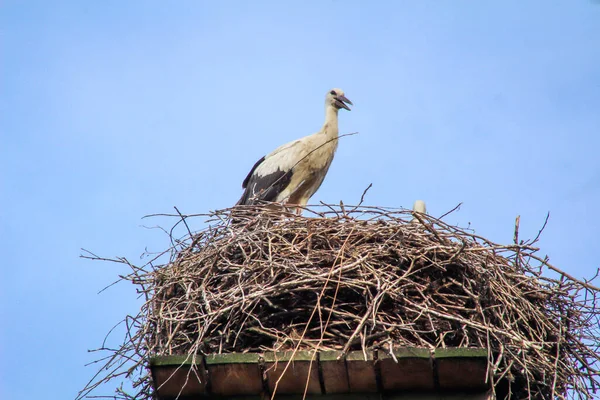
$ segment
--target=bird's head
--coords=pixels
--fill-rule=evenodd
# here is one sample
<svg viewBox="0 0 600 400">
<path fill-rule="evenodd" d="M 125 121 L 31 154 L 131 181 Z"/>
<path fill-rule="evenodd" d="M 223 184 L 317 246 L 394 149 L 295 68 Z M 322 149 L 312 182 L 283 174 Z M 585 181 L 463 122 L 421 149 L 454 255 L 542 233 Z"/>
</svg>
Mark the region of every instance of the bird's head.
<svg viewBox="0 0 600 400">
<path fill-rule="evenodd" d="M 347 110 L 351 110 L 350 109 L 347 104 L 354 105 L 350 100 L 346 98 L 342 89 L 337 88 L 329 91 L 326 96 L 326 105 L 334 107 L 337 110 L 343 108 Z"/>
<path fill-rule="evenodd" d="M 413 211 L 425 214 L 427 213 L 426 209 L 426 205 L 424 201 L 422 200 L 416 200 L 414 203 L 413 207 Z"/>
</svg>

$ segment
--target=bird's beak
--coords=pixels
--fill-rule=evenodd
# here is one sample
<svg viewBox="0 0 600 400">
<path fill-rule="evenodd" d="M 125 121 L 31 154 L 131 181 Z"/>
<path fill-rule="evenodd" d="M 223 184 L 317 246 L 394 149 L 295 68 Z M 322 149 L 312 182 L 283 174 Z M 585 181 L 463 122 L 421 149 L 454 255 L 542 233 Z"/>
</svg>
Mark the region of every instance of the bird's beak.
<svg viewBox="0 0 600 400">
<path fill-rule="evenodd" d="M 353 103 L 343 95 L 340 95 L 335 97 L 335 105 L 339 108 L 343 108 L 350 111 L 351 110 L 348 106 L 347 104 L 353 105 Z"/>
</svg>

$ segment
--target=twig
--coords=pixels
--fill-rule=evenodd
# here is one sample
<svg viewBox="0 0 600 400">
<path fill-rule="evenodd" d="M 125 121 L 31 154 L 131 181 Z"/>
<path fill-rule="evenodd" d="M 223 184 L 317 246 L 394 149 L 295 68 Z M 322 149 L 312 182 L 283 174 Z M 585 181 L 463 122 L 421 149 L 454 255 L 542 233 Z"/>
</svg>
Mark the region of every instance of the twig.
<svg viewBox="0 0 600 400">
<path fill-rule="evenodd" d="M 185 223 L 187 234 L 175 239 L 170 232 L 171 246 L 140 267 L 123 258 L 104 258 L 83 249 L 83 258 L 124 264 L 131 272 L 120 279 L 133 283 L 145 300 L 138 315 L 125 318 L 122 327 L 126 332 L 121 344 L 102 343 L 94 367 L 101 367 L 77 397 L 89 396 L 110 380 L 131 380 L 136 393 L 128 394 L 117 388 L 116 399 L 151 399 L 155 390 L 146 369 L 149 355 L 193 355 L 232 352 L 299 351 L 341 351 L 411 347 L 479 347 L 487 349 L 491 385 L 509 382 L 510 391 L 528 390 L 532 398 L 560 397 L 574 391 L 588 397 L 600 383 L 600 290 L 592 283 L 577 279 L 535 254 L 540 250 L 518 236 L 520 220 L 516 219 L 513 243 L 500 244 L 425 214 L 415 214 L 425 229 L 409 222 L 413 214 L 410 210 L 362 205 L 367 187 L 358 206 L 324 204 L 318 208 L 307 208 L 317 218 L 309 218 L 258 206 L 240 207 L 193 215 L 173 214 L 174 225 Z M 199 232 L 190 231 L 189 218 L 203 218 L 206 227 Z M 244 223 L 234 226 L 228 223 L 233 212 Z M 560 273 L 560 280 L 543 274 L 549 270 Z M 194 377 L 192 369 L 183 381 Z M 540 270 L 537 262 L 548 268 Z"/>
</svg>

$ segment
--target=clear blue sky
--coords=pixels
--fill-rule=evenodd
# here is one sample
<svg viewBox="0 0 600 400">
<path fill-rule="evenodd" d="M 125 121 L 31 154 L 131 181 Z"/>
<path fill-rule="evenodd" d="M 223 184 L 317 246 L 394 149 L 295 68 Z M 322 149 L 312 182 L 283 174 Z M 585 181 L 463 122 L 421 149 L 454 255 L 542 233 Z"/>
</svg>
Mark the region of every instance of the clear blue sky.
<svg viewBox="0 0 600 400">
<path fill-rule="evenodd" d="M 86 349 L 98 347 L 107 331 L 127 313 L 135 313 L 140 304 L 131 285 L 119 285 L 99 295 L 98 291 L 128 270 L 120 265 L 80 260 L 81 247 L 105 256 L 125 256 L 136 262 L 146 247 L 153 252 L 169 245 L 162 233 L 141 227 L 170 221 L 141 221 L 143 214 L 166 212 L 200 213 L 233 205 L 241 194 L 241 181 L 256 160 L 276 146 L 318 130 L 323 122 L 323 96 L 332 87 L 342 87 L 355 105 L 351 112 L 340 112 L 340 133 L 360 132 L 341 141 L 329 175 L 312 201 L 356 203 L 369 183 L 374 183 L 365 201 L 372 205 L 410 207 L 417 197 L 427 201 L 430 213 L 438 216 L 463 201 L 461 210 L 447 218 L 450 223 L 470 224 L 478 233 L 500 242 L 511 242 L 515 216 L 521 215 L 522 237 L 533 237 L 550 211 L 551 219 L 540 244 L 553 263 L 579 277 L 591 276 L 599 265 L 598 243 L 600 187 L 600 4 L 587 0 L 493 1 L 264 1 L 1 1 L 0 163 L 2 194 L 0 201 L 1 290 L 0 399 L 72 399 L 96 370 L 83 365 L 95 358 Z"/>
</svg>

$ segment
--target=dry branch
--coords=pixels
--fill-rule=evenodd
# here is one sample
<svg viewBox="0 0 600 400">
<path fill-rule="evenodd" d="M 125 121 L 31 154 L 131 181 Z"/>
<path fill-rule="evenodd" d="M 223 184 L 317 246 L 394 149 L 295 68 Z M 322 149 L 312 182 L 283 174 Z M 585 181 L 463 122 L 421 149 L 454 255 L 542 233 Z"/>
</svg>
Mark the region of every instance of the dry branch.
<svg viewBox="0 0 600 400">
<path fill-rule="evenodd" d="M 145 371 L 149 356 L 157 355 L 279 351 L 295 349 L 347 350 L 386 349 L 404 346 L 439 347 L 487 347 L 494 385 L 508 378 L 513 398 L 548 398 L 555 395 L 589 399 L 600 382 L 599 290 L 589 282 L 580 281 L 548 264 L 532 243 L 518 241 L 518 226 L 514 244 L 501 245 L 427 215 L 414 215 L 408 211 L 363 206 L 345 207 L 326 205 L 324 212 L 309 208 L 312 218 L 254 206 L 222 210 L 208 215 L 208 228 L 172 241 L 170 260 L 161 266 L 134 267 L 125 260 L 116 259 L 131 266 L 133 273 L 125 278 L 136 284 L 147 299 L 140 313 L 128 326 L 128 336 L 106 365 L 113 376 L 121 376 L 123 363 L 129 360 L 125 376 L 133 375 L 138 391 L 134 397 L 150 398 L 152 391 L 149 375 Z M 98 375 L 80 396 L 112 377 Z M 542 271 L 551 269 L 562 274 L 560 279 L 549 278 Z M 178 215 L 188 232 L 191 216 Z"/>
</svg>

